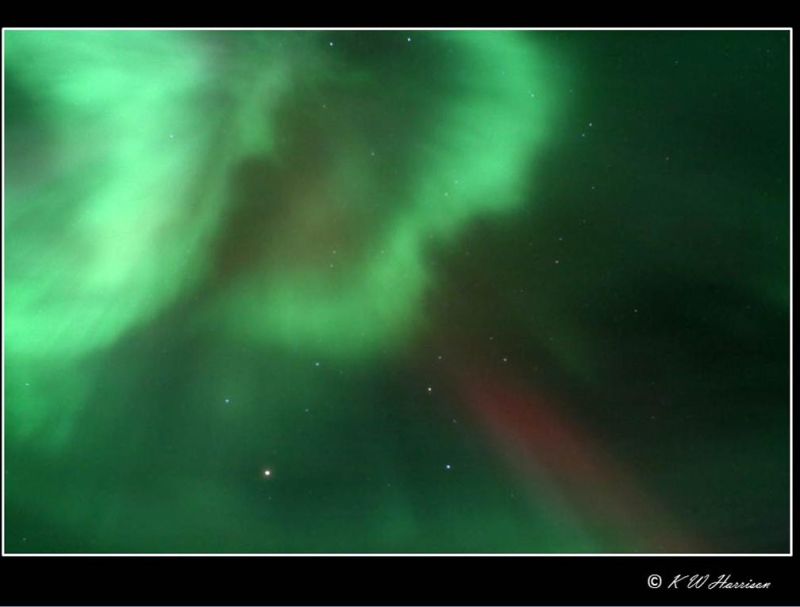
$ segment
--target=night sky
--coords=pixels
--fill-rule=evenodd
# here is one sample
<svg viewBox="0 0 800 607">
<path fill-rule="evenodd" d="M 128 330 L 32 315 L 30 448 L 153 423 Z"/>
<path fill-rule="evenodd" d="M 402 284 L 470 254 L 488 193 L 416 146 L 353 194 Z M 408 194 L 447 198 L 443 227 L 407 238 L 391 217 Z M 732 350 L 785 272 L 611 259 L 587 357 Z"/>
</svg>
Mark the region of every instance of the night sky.
<svg viewBox="0 0 800 607">
<path fill-rule="evenodd" d="M 10 552 L 444 553 L 785 552 L 789 550 L 789 32 L 785 31 L 5 31 L 4 347 L 5 549 Z"/>
</svg>

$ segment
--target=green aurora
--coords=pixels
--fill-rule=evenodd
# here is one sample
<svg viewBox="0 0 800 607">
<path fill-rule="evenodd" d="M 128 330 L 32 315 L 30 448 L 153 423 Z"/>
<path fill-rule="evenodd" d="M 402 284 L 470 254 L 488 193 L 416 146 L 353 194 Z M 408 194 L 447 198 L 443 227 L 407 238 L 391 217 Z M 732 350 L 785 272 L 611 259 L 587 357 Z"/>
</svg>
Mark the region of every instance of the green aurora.
<svg viewBox="0 0 800 607">
<path fill-rule="evenodd" d="M 787 32 L 229 31 L 5 31 L 5 348 L 6 550 L 13 552 L 779 552 L 788 548 L 788 316 L 788 36 Z"/>
</svg>

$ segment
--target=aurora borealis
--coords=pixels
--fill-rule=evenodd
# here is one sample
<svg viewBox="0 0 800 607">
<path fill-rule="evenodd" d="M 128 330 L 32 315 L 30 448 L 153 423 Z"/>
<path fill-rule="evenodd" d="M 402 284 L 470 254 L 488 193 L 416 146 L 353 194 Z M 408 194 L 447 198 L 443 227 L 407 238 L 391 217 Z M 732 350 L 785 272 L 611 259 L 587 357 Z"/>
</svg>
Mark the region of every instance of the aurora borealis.
<svg viewBox="0 0 800 607">
<path fill-rule="evenodd" d="M 787 31 L 287 31 L 5 30 L 4 349 L 5 551 L 41 553 L 429 553 L 786 552 L 789 532 L 789 40 Z"/>
</svg>

